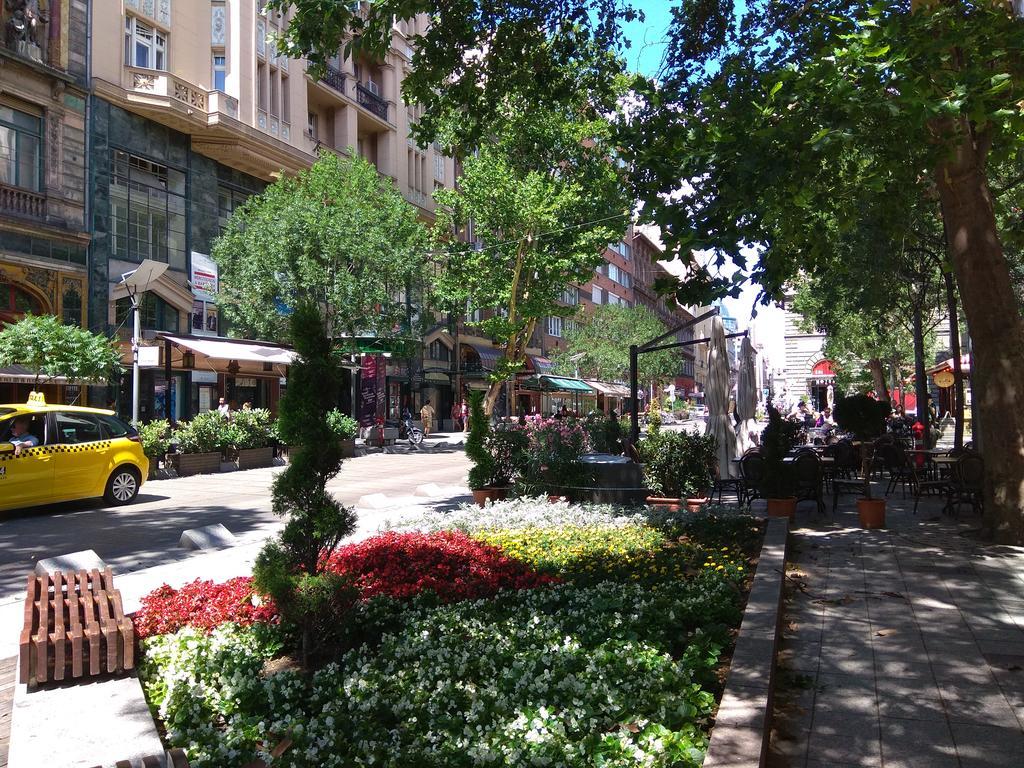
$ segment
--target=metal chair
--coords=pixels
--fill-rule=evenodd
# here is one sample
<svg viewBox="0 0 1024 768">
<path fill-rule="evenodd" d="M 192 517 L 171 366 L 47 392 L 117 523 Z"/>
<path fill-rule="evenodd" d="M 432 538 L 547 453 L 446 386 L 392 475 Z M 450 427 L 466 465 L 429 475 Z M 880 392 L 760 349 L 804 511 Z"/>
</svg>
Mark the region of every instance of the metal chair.
<svg viewBox="0 0 1024 768">
<path fill-rule="evenodd" d="M 792 465 L 792 471 L 791 475 L 797 503 L 804 500 L 812 500 L 816 502 L 818 514 L 824 514 L 825 510 L 822 487 L 823 483 L 822 470 L 822 464 L 815 451 L 798 451 Z"/>
<path fill-rule="evenodd" d="M 906 490 L 909 485 L 912 490 L 915 480 L 914 471 L 903 448 L 897 443 L 882 443 L 876 447 L 881 457 L 884 469 L 889 473 L 889 478 L 884 495 L 888 496 L 898 484 L 902 486 L 902 497 L 906 499 Z"/>
<path fill-rule="evenodd" d="M 752 501 L 761 497 L 761 485 L 764 473 L 764 459 L 758 450 L 752 448 L 744 454 L 740 462 L 741 478 L 742 482 L 740 488 L 740 507 L 745 504 L 749 508 Z"/>
<path fill-rule="evenodd" d="M 973 511 L 980 515 L 983 511 L 984 475 L 984 462 L 981 456 L 972 450 L 966 450 L 959 458 L 955 465 L 951 474 L 949 495 L 947 501 L 946 508 L 958 516 L 960 504 L 969 503 Z"/>
</svg>

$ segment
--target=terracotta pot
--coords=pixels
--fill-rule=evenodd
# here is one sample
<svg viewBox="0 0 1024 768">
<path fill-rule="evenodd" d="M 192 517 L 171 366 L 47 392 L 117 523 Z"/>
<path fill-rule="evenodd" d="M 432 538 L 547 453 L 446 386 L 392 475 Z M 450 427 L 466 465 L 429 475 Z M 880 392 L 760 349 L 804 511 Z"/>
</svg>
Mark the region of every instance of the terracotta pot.
<svg viewBox="0 0 1024 768">
<path fill-rule="evenodd" d="M 550 503 L 557 503 L 565 500 L 565 497 L 558 495 L 549 494 L 548 499 Z"/>
<path fill-rule="evenodd" d="M 487 501 L 496 501 L 506 499 L 508 490 L 507 488 L 483 488 L 481 489 L 473 489 L 472 491 L 475 503 L 480 507 L 484 507 Z"/>
<path fill-rule="evenodd" d="M 711 499 L 707 497 L 695 497 L 686 499 L 686 507 L 689 512 L 693 513 L 697 513 L 701 511 L 702 507 L 708 504 Z"/>
<path fill-rule="evenodd" d="M 767 499 L 767 513 L 769 517 L 786 517 L 792 519 L 795 515 L 797 500 L 795 497 L 776 499 L 771 498 Z"/>
<path fill-rule="evenodd" d="M 646 503 L 653 506 L 661 507 L 671 512 L 677 512 L 681 510 L 683 506 L 683 500 L 678 498 L 647 496 Z"/>
<path fill-rule="evenodd" d="M 876 529 L 885 527 L 885 521 L 886 501 L 884 498 L 880 499 L 874 499 L 862 498 L 857 500 L 857 506 L 859 519 L 861 527 L 867 529 Z"/>
</svg>

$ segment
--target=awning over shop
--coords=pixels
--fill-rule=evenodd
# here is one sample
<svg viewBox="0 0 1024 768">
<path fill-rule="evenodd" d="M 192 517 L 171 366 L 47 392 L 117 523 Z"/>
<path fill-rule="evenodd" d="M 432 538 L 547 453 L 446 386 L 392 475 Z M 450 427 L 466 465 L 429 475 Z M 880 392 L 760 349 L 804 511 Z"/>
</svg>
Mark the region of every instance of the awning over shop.
<svg viewBox="0 0 1024 768">
<path fill-rule="evenodd" d="M 219 338 L 180 336 L 161 334 L 158 338 L 165 339 L 178 346 L 206 356 L 211 359 L 291 365 L 298 356 L 294 350 L 283 346 L 261 341 L 230 340 Z"/>
<path fill-rule="evenodd" d="M 584 394 L 593 395 L 597 393 L 583 380 L 543 375 L 532 375 L 518 379 L 519 387 L 526 389 L 531 389 L 547 391 L 578 392 Z"/>
<path fill-rule="evenodd" d="M 619 384 L 602 382 L 593 380 L 585 380 L 585 383 L 602 395 L 618 398 L 629 398 L 629 390 L 626 386 Z"/>
<path fill-rule="evenodd" d="M 950 358 L 930 368 L 926 369 L 926 374 L 931 375 L 944 371 L 953 371 L 954 358 Z M 969 374 L 971 369 L 971 357 L 969 354 L 961 355 L 961 369 L 964 374 Z"/>
<path fill-rule="evenodd" d="M 541 374 L 549 374 L 553 372 L 554 368 L 553 362 L 547 358 L 539 356 L 528 356 L 528 359 L 532 367 L 534 373 Z"/>
<path fill-rule="evenodd" d="M 502 350 L 481 344 L 465 343 L 465 345 L 476 351 L 480 358 L 482 366 L 485 370 L 494 370 L 503 355 Z"/>
<path fill-rule="evenodd" d="M 36 377 L 32 371 L 24 366 L 16 364 L 9 366 L 0 368 L 0 383 L 12 383 L 17 384 L 26 383 L 31 384 L 35 383 Z M 41 384 L 67 384 L 68 380 L 64 377 L 47 378 L 44 374 L 41 378 Z"/>
</svg>

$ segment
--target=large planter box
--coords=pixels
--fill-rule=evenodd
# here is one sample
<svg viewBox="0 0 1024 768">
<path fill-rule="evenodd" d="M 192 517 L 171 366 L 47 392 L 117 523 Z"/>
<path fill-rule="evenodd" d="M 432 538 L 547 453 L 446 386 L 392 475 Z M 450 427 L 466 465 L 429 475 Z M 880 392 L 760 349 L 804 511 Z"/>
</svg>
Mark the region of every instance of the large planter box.
<svg viewBox="0 0 1024 768">
<path fill-rule="evenodd" d="M 343 439 L 339 441 L 342 455 L 342 458 L 355 458 L 355 449 L 356 445 L 355 438 L 350 438 L 348 439 Z"/>
<path fill-rule="evenodd" d="M 222 453 L 218 452 L 183 454 L 177 455 L 176 462 L 178 476 L 185 476 L 209 473 L 216 473 L 220 471 Z"/>
<path fill-rule="evenodd" d="M 268 446 L 260 448 L 244 449 L 238 450 L 236 463 L 239 470 L 245 470 L 272 466 L 273 462 L 273 448 Z"/>
</svg>

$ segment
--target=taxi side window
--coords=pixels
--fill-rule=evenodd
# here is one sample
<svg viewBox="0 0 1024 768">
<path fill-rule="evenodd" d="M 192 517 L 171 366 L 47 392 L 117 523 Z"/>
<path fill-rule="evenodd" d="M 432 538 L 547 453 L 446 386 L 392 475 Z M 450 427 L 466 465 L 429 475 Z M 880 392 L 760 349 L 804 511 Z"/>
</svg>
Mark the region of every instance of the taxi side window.
<svg viewBox="0 0 1024 768">
<path fill-rule="evenodd" d="M 58 412 L 55 417 L 57 442 L 64 444 L 78 444 L 98 441 L 102 439 L 100 424 L 94 415 L 82 413 Z"/>
<path fill-rule="evenodd" d="M 108 439 L 125 437 L 130 432 L 130 426 L 115 416 L 103 415 L 97 415 L 97 419 L 100 421 L 104 439 Z"/>
<path fill-rule="evenodd" d="M 40 445 L 44 443 L 45 429 L 45 416 L 40 414 L 30 414 L 29 433 L 36 437 Z M 12 417 L 0 422 L 0 442 L 6 442 L 10 439 L 16 417 Z"/>
</svg>

